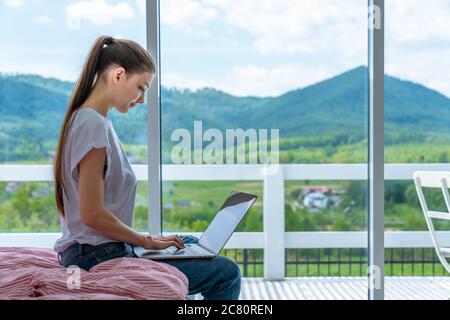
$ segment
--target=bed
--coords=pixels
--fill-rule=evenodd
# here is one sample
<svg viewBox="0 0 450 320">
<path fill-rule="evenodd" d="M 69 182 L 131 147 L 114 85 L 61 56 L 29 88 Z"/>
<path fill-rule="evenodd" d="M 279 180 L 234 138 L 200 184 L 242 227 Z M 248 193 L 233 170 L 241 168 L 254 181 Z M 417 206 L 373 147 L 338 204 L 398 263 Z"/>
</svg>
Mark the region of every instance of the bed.
<svg viewBox="0 0 450 320">
<path fill-rule="evenodd" d="M 186 299 L 188 291 L 188 280 L 184 274 L 173 266 L 167 264 L 145 259 L 127 258 L 118 258 L 101 263 L 92 268 L 89 272 L 78 268 L 65 268 L 59 265 L 56 253 L 52 249 L 38 248 L 10 247 L 0 247 L 0 300 L 156 300 L 169 300 Z"/>
</svg>

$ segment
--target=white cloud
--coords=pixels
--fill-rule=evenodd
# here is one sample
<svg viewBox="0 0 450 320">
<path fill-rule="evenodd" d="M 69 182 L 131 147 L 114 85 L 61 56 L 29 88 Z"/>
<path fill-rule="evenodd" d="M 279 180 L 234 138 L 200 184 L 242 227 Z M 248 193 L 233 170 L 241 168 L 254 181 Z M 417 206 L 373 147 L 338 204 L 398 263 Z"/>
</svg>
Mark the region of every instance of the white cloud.
<svg viewBox="0 0 450 320">
<path fill-rule="evenodd" d="M 114 20 L 118 19 L 123 20 L 134 18 L 134 12 L 130 5 L 124 2 L 119 3 L 115 5 L 108 4 L 105 0 L 94 0 L 92 1 L 82 1 L 71 4 L 66 8 L 67 22 L 67 26 L 71 29 L 79 29 L 81 26 L 81 20 L 85 19 L 93 24 L 102 26 L 111 24 Z"/>
<path fill-rule="evenodd" d="M 146 0 L 136 0 L 136 2 L 138 9 L 142 16 L 145 16 L 146 14 Z"/>
<path fill-rule="evenodd" d="M 166 72 L 162 73 L 162 84 L 167 87 L 187 88 L 195 90 L 206 87 L 212 87 L 237 96 L 275 96 L 283 94 L 291 90 L 301 88 L 335 75 L 338 71 L 333 72 L 321 67 L 320 68 L 285 65 L 273 68 L 264 68 L 253 65 L 235 66 L 226 77 L 221 81 L 199 79 L 195 79 L 195 75 L 184 76 L 173 72 Z"/>
<path fill-rule="evenodd" d="M 223 90 L 238 96 L 246 96 L 250 95 L 263 96 L 275 96 L 283 94 L 291 90 L 301 88 L 322 80 L 333 75 L 331 72 L 320 68 L 313 68 L 294 65 L 284 65 L 273 68 L 265 68 L 253 65 L 247 65 L 245 66 L 238 66 L 233 68 L 230 75 L 227 76 L 223 86 Z"/>
<path fill-rule="evenodd" d="M 325 0 L 241 0 L 237 6 L 235 0 L 197 0 L 199 4 L 218 10 L 218 18 L 222 19 L 227 25 L 240 28 L 245 30 L 255 37 L 254 46 L 261 53 L 311 53 L 329 49 L 338 50 L 338 53 L 352 49 L 357 45 L 361 51 L 362 45 L 357 43 L 367 32 L 367 2 L 356 0 L 337 0 L 333 1 Z M 450 41 L 450 36 L 449 28 L 450 4 L 449 0 L 435 0 L 431 1 L 415 0 L 396 0 L 386 2 L 385 6 L 387 33 L 397 43 L 419 44 L 430 40 L 439 41 Z"/>
<path fill-rule="evenodd" d="M 438 91 L 450 97 L 450 52 L 450 2 L 446 0 L 436 0 L 426 2 L 415 0 L 407 1 L 389 1 L 385 7 L 386 13 L 385 50 L 386 73 L 408 80 L 416 82 Z"/>
<path fill-rule="evenodd" d="M 229 37 L 235 37 L 241 41 L 240 33 L 251 35 L 250 43 L 241 45 L 245 48 L 250 46 L 261 56 L 267 57 L 267 62 L 282 61 L 288 56 L 292 63 L 270 67 L 266 65 L 247 64 L 234 67 L 229 74 L 223 76 L 223 81 L 210 82 L 206 85 L 240 96 L 250 95 L 265 96 L 278 95 L 290 90 L 306 86 L 338 73 L 366 62 L 367 58 L 367 3 L 359 0 L 337 0 L 333 1 L 315 0 L 243 0 L 237 5 L 235 0 L 190 0 L 189 2 L 197 8 L 214 10 L 216 17 L 204 20 L 204 29 L 208 30 L 210 22 L 222 23 L 224 32 Z M 192 74 L 187 77 L 172 77 L 173 82 L 168 82 L 179 87 L 187 87 L 194 89 L 206 81 L 191 80 Z M 195 20 L 193 16 L 185 15 L 179 9 L 181 4 L 173 9 L 178 26 L 189 29 Z M 169 12 L 162 1 L 161 13 L 163 16 Z M 239 65 L 239 53 L 234 57 Z M 170 0 L 173 5 L 178 1 Z"/>
<path fill-rule="evenodd" d="M 175 72 L 164 72 L 161 76 L 161 81 L 163 86 L 170 88 L 187 89 L 195 90 L 200 89 L 206 87 L 212 87 L 216 88 L 215 83 L 207 80 L 202 80 L 194 79 L 192 75 L 188 77 Z"/>
<path fill-rule="evenodd" d="M 234 67 L 230 75 L 225 78 L 224 90 L 239 96 L 246 96 L 250 95 L 261 96 L 277 96 L 285 93 L 289 91 L 305 87 L 336 75 L 339 71 L 333 71 L 323 67 L 313 67 L 294 65 L 284 65 L 273 68 L 265 68 L 252 65 Z"/>
<path fill-rule="evenodd" d="M 203 4 L 215 7 L 226 24 L 243 29 L 251 34 L 255 39 L 253 45 L 257 52 L 264 54 L 276 53 L 281 54 L 290 54 L 322 52 L 326 50 L 337 50 L 346 56 L 354 56 L 362 53 L 366 44 L 367 10 L 367 3 L 359 0 L 338 0 L 334 1 L 318 0 L 285 0 L 281 1 L 273 0 L 250 0 L 240 1 L 238 6 L 233 0 L 203 0 Z"/>
<path fill-rule="evenodd" d="M 386 74 L 393 75 L 408 80 L 419 83 L 446 95 L 446 96 L 450 98 L 450 75 L 448 71 L 450 68 L 450 48 L 439 50 L 440 51 L 427 50 L 411 53 L 407 50 L 402 50 L 400 49 L 387 52 L 385 61 L 386 63 Z"/>
<path fill-rule="evenodd" d="M 218 83 L 217 86 L 237 94 L 269 94 L 278 93 L 291 85 L 295 88 L 299 84 L 307 83 L 307 79 L 312 81 L 316 79 L 314 65 L 320 65 L 324 74 L 332 75 L 344 70 L 336 70 L 336 63 L 341 68 L 346 67 L 350 68 L 365 63 L 367 59 L 367 2 L 356 0 L 282 0 L 241 0 L 237 6 L 235 0 L 189 0 L 189 5 L 198 10 L 211 10 L 216 14 L 208 19 L 200 19 L 204 30 L 209 30 L 208 22 L 222 22 L 224 31 L 233 30 L 237 37 L 240 29 L 251 35 L 250 44 L 257 53 L 272 61 L 289 57 L 298 57 L 297 65 L 310 66 L 310 71 L 296 72 L 297 68 L 293 66 L 270 69 L 262 66 L 244 66 L 233 70 L 229 77 L 234 79 L 233 84 L 229 78 L 225 83 Z M 385 6 L 386 14 L 386 70 L 389 74 L 420 83 L 450 96 L 450 54 L 450 2 L 446 0 L 434 0 L 425 3 L 421 0 L 400 1 L 388 1 Z M 195 22 L 194 14 L 187 14 L 179 10 L 182 0 L 169 0 L 173 5 L 171 14 L 166 14 L 173 19 L 166 19 L 167 23 L 190 30 Z M 264 80 L 278 74 L 281 75 L 277 82 Z M 293 74 L 299 73 L 310 75 L 301 80 Z M 168 7 L 163 7 L 162 14 L 166 11 Z"/>
<path fill-rule="evenodd" d="M 188 33 L 192 33 L 199 34 L 203 36 L 208 36 L 209 33 L 202 29 L 207 25 L 207 23 L 217 18 L 217 11 L 213 8 L 204 5 L 198 1 L 190 0 L 165 0 L 161 2 L 161 23 L 171 27 L 173 27 Z"/>
<path fill-rule="evenodd" d="M 6 6 L 11 7 L 15 7 L 13 8 L 19 7 L 23 5 L 23 0 L 5 0 L 4 3 Z"/>
<path fill-rule="evenodd" d="M 400 44 L 423 44 L 431 40 L 448 42 L 450 39 L 449 25 L 450 13 L 450 4 L 448 0 L 435 0 L 426 2 L 418 0 L 411 0 L 407 1 L 392 1 L 387 3 L 386 8 L 386 34 L 394 42 Z"/>
<path fill-rule="evenodd" d="M 37 16 L 33 18 L 33 21 L 38 24 L 50 24 L 54 21 L 47 16 Z"/>
</svg>

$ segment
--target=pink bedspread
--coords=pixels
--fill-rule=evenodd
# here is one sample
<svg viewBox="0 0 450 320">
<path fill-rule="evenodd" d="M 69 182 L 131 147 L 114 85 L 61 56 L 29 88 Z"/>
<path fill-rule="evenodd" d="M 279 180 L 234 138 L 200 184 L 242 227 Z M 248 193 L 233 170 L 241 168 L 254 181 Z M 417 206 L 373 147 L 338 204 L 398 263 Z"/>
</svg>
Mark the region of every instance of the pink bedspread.
<svg viewBox="0 0 450 320">
<path fill-rule="evenodd" d="M 52 250 L 40 248 L 9 247 L 0 249 L 0 300 L 11 299 L 83 299 L 159 299 L 164 300 L 185 299 L 188 289 L 188 280 L 182 272 L 170 265 L 145 259 L 129 258 L 119 258 L 100 263 L 87 272 L 82 269 L 75 270 L 63 268 L 59 265 L 56 253 Z"/>
</svg>

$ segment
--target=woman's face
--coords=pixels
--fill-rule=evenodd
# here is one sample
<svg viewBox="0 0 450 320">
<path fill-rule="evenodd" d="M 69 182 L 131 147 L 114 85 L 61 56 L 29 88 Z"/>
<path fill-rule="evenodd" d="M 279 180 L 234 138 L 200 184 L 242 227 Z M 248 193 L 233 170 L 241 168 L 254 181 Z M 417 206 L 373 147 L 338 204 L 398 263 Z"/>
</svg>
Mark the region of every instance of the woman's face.
<svg viewBox="0 0 450 320">
<path fill-rule="evenodd" d="M 127 113 L 130 109 L 134 107 L 138 104 L 144 103 L 144 99 L 145 93 L 149 86 L 153 78 L 153 74 L 147 72 L 135 74 L 127 74 L 123 68 L 118 68 L 115 70 L 114 91 L 114 102 L 113 104 L 117 111 L 121 113 Z"/>
</svg>

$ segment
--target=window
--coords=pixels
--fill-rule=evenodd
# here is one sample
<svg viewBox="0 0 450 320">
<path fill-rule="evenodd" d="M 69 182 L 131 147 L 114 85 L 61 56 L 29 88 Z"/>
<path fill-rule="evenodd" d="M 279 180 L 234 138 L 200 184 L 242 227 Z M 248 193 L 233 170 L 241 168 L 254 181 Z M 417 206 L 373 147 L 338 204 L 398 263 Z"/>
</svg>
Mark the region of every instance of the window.
<svg viewBox="0 0 450 320">
<path fill-rule="evenodd" d="M 450 148 L 449 142 L 450 77 L 447 71 L 450 67 L 450 58 L 449 36 L 450 3 L 438 0 L 425 3 L 421 1 L 386 1 L 385 64 L 385 160 L 386 164 L 417 164 L 414 170 L 448 170 L 449 167 L 421 169 L 421 165 L 445 164 L 449 162 Z M 404 176 L 402 180 L 386 180 L 385 185 L 385 232 L 428 231 L 411 176 Z M 386 276 L 427 276 L 442 275 L 444 271 L 432 248 L 424 241 L 419 247 L 412 248 L 386 246 Z M 431 208 L 442 209 L 441 205 L 446 205 L 441 194 L 425 189 L 425 196 Z M 450 224 L 437 222 L 436 226 L 441 230 L 450 230 Z M 409 239 L 418 235 L 412 234 Z"/>
<path fill-rule="evenodd" d="M 242 180 L 235 180 L 236 172 L 252 170 L 251 164 L 261 164 L 259 148 L 265 140 L 272 147 L 279 149 L 279 163 L 298 166 L 296 172 L 313 171 L 316 176 L 308 179 L 285 178 L 285 231 L 367 231 L 366 192 L 367 177 L 364 170 L 359 170 L 367 161 L 367 3 L 362 1 L 266 1 L 263 6 L 259 1 L 244 0 L 237 5 L 229 1 L 183 1 L 183 6 L 190 9 L 179 11 L 180 1 L 161 1 L 161 118 L 163 163 L 178 173 L 163 181 L 163 231 L 168 232 L 203 232 L 230 191 L 239 190 L 256 193 L 259 197 L 255 206 L 236 231 L 263 232 L 263 182 L 246 177 Z M 296 255 L 306 256 L 309 249 L 287 249 L 287 276 L 306 275 L 346 275 L 349 266 L 352 275 L 366 275 L 366 248 L 344 249 L 339 254 L 341 261 L 357 260 L 353 266 L 345 265 L 341 271 L 323 262 L 319 270 L 298 270 Z M 246 135 L 245 146 L 227 159 L 228 146 L 239 148 L 238 142 L 227 145 L 227 130 L 239 130 Z M 341 180 L 334 174 L 323 174 L 321 164 L 336 164 L 335 172 L 342 170 L 339 164 L 356 164 L 348 172 L 353 180 Z M 311 261 L 326 261 L 338 259 L 338 250 L 324 247 L 311 253 Z M 179 176 L 193 177 L 202 176 L 208 179 L 192 181 Z M 211 145 L 224 152 L 217 157 L 210 149 Z M 258 266 L 253 276 L 262 276 L 262 266 Z M 264 252 L 256 251 L 256 260 L 261 261 Z M 300 165 L 318 165 L 313 168 L 305 169 Z M 261 139 L 262 130 L 267 130 L 267 136 Z M 243 260 L 245 250 L 238 253 Z"/>
<path fill-rule="evenodd" d="M 74 84 L 80 73 L 86 56 L 91 45 L 97 36 L 104 34 L 135 40 L 145 46 L 145 2 L 94 1 L 90 2 L 58 1 L 3 1 L 0 5 L 0 27 L 3 31 L 0 35 L 2 45 L 0 56 L 0 164 L 52 165 L 60 128 Z M 0 185 L 0 221 L 3 231 L 59 231 L 59 221 L 53 198 L 53 182 L 38 183 L 23 181 L 2 181 Z M 112 113 L 113 123 L 127 153 L 134 164 L 147 162 L 146 147 L 147 126 L 145 106 L 140 106 L 125 117 Z M 146 187 L 139 185 L 136 211 L 136 227 L 146 230 L 147 218 Z"/>
</svg>

